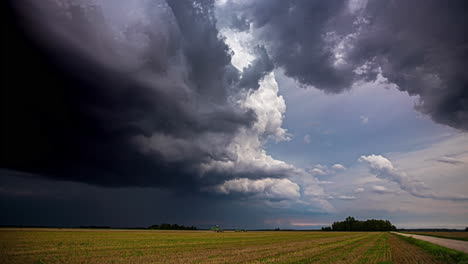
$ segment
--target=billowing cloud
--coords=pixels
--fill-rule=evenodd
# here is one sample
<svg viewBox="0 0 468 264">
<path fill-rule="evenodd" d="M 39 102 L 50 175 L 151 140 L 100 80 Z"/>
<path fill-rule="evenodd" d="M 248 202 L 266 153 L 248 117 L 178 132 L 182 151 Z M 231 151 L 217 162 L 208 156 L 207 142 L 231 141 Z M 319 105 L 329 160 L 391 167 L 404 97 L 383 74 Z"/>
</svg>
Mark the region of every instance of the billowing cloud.
<svg viewBox="0 0 468 264">
<path fill-rule="evenodd" d="M 363 187 L 359 187 L 355 189 L 354 192 L 355 193 L 360 193 L 364 192 L 365 189 Z"/>
<path fill-rule="evenodd" d="M 326 160 L 329 153 L 317 159 L 328 164 L 302 169 L 269 155 L 266 147 L 271 142 L 289 141 L 292 137 L 283 126 L 287 105 L 280 93 L 275 73 L 303 87 L 314 87 L 328 94 L 335 94 L 364 85 L 400 89 L 419 100 L 416 109 L 429 115 L 437 122 L 468 130 L 466 52 L 467 35 L 464 20 L 468 4 L 459 0 L 443 3 L 435 1 L 298 0 L 71 0 L 8 1 L 16 10 L 7 14 L 15 19 L 23 42 L 17 47 L 7 31 L 8 57 L 6 115 L 0 167 L 24 172 L 17 178 L 51 182 L 43 190 L 66 185 L 84 190 L 94 189 L 93 199 L 99 199 L 101 189 L 104 194 L 128 188 L 137 193 L 143 185 L 148 193 L 161 191 L 165 195 L 148 197 L 176 197 L 181 201 L 185 195 L 200 198 L 202 204 L 211 199 L 220 204 L 240 203 L 259 205 L 267 211 L 279 208 L 307 214 L 337 211 L 329 201 L 354 200 L 359 193 L 402 193 L 396 186 L 416 197 L 443 200 L 467 200 L 466 196 L 440 193 L 411 175 L 425 175 L 432 167 L 415 165 L 404 171 L 394 167 L 388 159 L 374 155 L 361 157 L 373 174 L 354 183 L 350 173 L 362 176 L 362 171 Z M 467 161 L 461 149 L 428 155 L 440 168 L 424 179 L 435 179 L 444 168 L 457 172 L 453 179 L 461 179 Z M 369 122 L 368 110 L 352 114 L 350 121 L 379 125 L 386 119 L 374 118 Z M 11 189 L 2 185 L 0 195 L 25 197 L 42 192 L 24 192 L 22 188 Z M 339 159 L 348 164 L 349 144 L 340 144 L 347 137 L 339 137 L 336 146 L 344 147 Z M 335 137 L 345 130 L 324 128 L 316 140 L 328 143 L 329 131 L 335 131 Z M 299 130 L 299 141 L 309 144 L 312 137 Z M 304 126 L 317 123 L 302 110 Z M 305 162 L 291 154 L 288 159 L 295 163 Z M 288 124 L 292 132 L 296 130 L 293 121 Z M 133 196 L 126 192 L 118 198 Z"/>
<path fill-rule="evenodd" d="M 277 179 L 267 178 L 259 180 L 251 180 L 247 178 L 241 178 L 237 179 L 229 180 L 220 185 L 216 187 L 216 191 L 227 194 L 232 193 L 237 193 L 248 194 L 263 198 L 276 200 L 287 199 L 296 199 L 300 197 L 299 186 L 291 181 L 287 179 Z"/>
<path fill-rule="evenodd" d="M 273 64 L 270 59 L 264 47 L 262 46 L 256 46 L 254 50 L 255 54 L 256 54 L 256 58 L 253 62 L 243 69 L 241 79 L 239 85 L 246 88 L 259 88 L 259 81 L 267 74 L 273 70 Z"/>
<path fill-rule="evenodd" d="M 197 3 L 190 1 L 149 1 L 143 0 L 127 1 L 48 0 L 39 2 L 25 1 L 17 4 L 19 10 L 29 19 L 26 25 L 33 35 L 40 38 L 51 59 L 61 67 L 59 74 L 70 77 L 52 88 L 42 84 L 41 89 L 55 89 L 63 93 L 63 109 L 55 109 L 51 116 L 39 116 L 44 131 L 38 133 L 47 149 L 36 149 L 31 155 L 34 163 L 23 157 L 18 157 L 24 165 L 18 166 L 14 159 L 5 166 L 39 173 L 49 177 L 104 185 L 123 186 L 135 185 L 146 186 L 151 185 L 174 186 L 178 188 L 198 188 L 200 172 L 196 169 L 202 164 L 214 160 L 231 160 L 236 158 L 227 148 L 241 128 L 248 129 L 258 120 L 252 109 L 239 107 L 237 100 L 245 100 L 237 86 L 240 74 L 231 64 L 231 55 L 228 47 L 219 36 L 213 12 L 213 3 L 209 1 Z M 206 177 L 207 181 L 223 181 L 215 177 Z M 55 98 L 42 98 L 46 104 Z M 12 148 L 19 139 L 12 138 Z M 34 13 L 25 7 L 35 6 Z"/>
<path fill-rule="evenodd" d="M 392 83 L 396 84 L 400 90 L 420 98 L 416 109 L 431 116 L 434 121 L 464 130 L 468 130 L 468 92 L 465 88 L 468 84 L 468 76 L 465 70 L 468 57 L 465 46 L 468 41 L 468 32 L 464 22 L 468 7 L 467 1 L 459 0 L 453 1 L 449 4 L 444 2 L 419 0 L 415 1 L 396 0 L 370 1 L 354 1 L 336 0 L 330 1 L 306 0 L 282 1 L 261 0 L 257 1 L 231 1 L 225 4 L 226 8 L 249 23 L 250 27 L 243 27 L 244 30 L 252 30 L 258 40 L 264 44 L 275 66 L 283 68 L 286 75 L 307 86 L 312 86 L 328 93 L 338 93 L 351 88 L 353 83 L 360 79 L 369 80 L 375 79 L 379 72 Z M 417 15 L 410 10 L 418 10 Z"/>
<path fill-rule="evenodd" d="M 346 167 L 340 164 L 334 164 L 331 168 L 338 171 L 342 170 L 346 170 Z"/>
<path fill-rule="evenodd" d="M 336 199 L 345 200 L 354 200 L 357 198 L 354 196 L 341 195 L 336 197 L 338 198 Z"/>
<path fill-rule="evenodd" d="M 274 200 L 300 198 L 299 186 L 292 180 L 313 176 L 285 162 L 275 159 L 266 153 L 264 146 L 268 141 L 287 141 L 291 137 L 282 126 L 286 105 L 278 90 L 272 63 L 265 47 L 237 41 L 236 37 L 251 38 L 247 33 L 218 30 L 214 1 L 118 0 L 91 1 L 87 0 L 47 0 L 39 2 L 31 1 L 16 3 L 17 11 L 29 19 L 24 27 L 41 42 L 41 49 L 47 51 L 53 63 L 61 66 L 57 73 L 68 77 L 54 88 L 62 92 L 64 109 L 55 109 L 68 115 L 61 119 L 48 116 L 39 116 L 40 124 L 48 130 L 31 139 L 42 141 L 49 149 L 30 152 L 32 163 L 22 155 L 11 159 L 1 166 L 37 173 L 46 177 L 109 186 L 160 186 L 175 190 L 196 191 L 216 190 L 220 193 L 253 196 Z M 316 181 L 309 181 L 318 193 L 324 192 Z M 45 97 L 44 104 L 54 99 Z M 12 146 L 21 139 L 12 139 Z"/>
<path fill-rule="evenodd" d="M 338 173 L 337 172 L 346 170 L 346 167 L 342 165 L 337 163 L 329 167 L 325 165 L 318 164 L 314 166 L 308 170 L 309 173 L 315 176 L 324 176 L 334 174 Z"/>
<path fill-rule="evenodd" d="M 390 160 L 380 155 L 370 155 L 368 156 L 360 156 L 359 161 L 367 163 L 372 174 L 381 179 L 396 183 L 403 190 L 417 197 L 444 200 L 459 200 L 461 201 L 468 200 L 468 197 L 463 195 L 449 194 L 440 194 L 428 187 L 421 181 L 409 176 L 404 172 L 399 170 L 394 167 Z M 385 193 L 389 190 L 383 186 L 374 186 L 373 191 L 380 193 Z"/>
<path fill-rule="evenodd" d="M 369 17 L 369 24 L 356 44 L 356 48 L 353 52 L 353 56 L 359 57 L 365 54 L 372 54 L 379 63 L 385 76 L 392 82 L 398 85 L 400 90 L 405 91 L 412 95 L 418 95 L 420 99 L 417 109 L 424 113 L 431 115 L 432 119 L 438 122 L 462 129 L 468 129 L 468 106 L 467 102 L 468 94 L 465 88 L 468 80 L 466 73 L 460 69 L 466 65 L 467 54 L 462 47 L 468 41 L 466 27 L 461 22 L 468 8 L 467 2 L 457 0 L 449 5 L 436 1 L 389 1 L 382 3 L 370 2 L 365 12 Z M 402 12 L 402 10 L 411 10 L 418 7 L 418 17 L 411 12 Z M 432 18 L 438 17 L 437 22 Z"/>
<path fill-rule="evenodd" d="M 384 186 L 378 185 L 374 185 L 371 190 L 376 193 L 382 194 L 395 193 L 394 191 L 390 190 Z"/>
<path fill-rule="evenodd" d="M 310 173 L 313 175 L 318 175 L 323 176 L 328 174 L 327 172 L 319 168 L 313 168 L 309 170 L 309 174 Z"/>
</svg>

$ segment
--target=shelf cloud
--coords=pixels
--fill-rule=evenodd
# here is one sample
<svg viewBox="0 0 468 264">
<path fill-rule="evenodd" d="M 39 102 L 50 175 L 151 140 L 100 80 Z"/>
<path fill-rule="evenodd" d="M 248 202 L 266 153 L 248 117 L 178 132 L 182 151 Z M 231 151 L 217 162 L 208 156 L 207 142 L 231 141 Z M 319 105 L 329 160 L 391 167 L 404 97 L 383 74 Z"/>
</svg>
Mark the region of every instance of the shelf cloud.
<svg viewBox="0 0 468 264">
<path fill-rule="evenodd" d="M 359 159 L 375 177 L 369 175 L 353 186 L 351 174 L 363 168 L 354 164 L 361 153 L 392 153 L 420 147 L 430 135 L 435 142 L 445 130 L 448 137 L 468 131 L 468 29 L 466 25 L 467 1 L 406 0 L 222 0 L 29 0 L 17 1 L 9 0 L 12 30 L 8 32 L 8 66 L 5 107 L 6 117 L 2 122 L 2 149 L 0 172 L 12 178 L 42 180 L 84 189 L 120 189 L 145 187 L 163 192 L 166 196 L 182 194 L 208 202 L 213 196 L 218 203 L 244 201 L 265 205 L 265 211 L 288 208 L 298 216 L 337 213 L 341 203 L 348 205 L 371 193 L 386 195 L 405 193 L 420 198 L 460 202 L 468 200 L 468 196 L 448 193 L 429 187 L 408 169 L 403 171 L 382 155 L 363 155 Z M 460 177 L 467 159 L 458 150 L 438 153 L 427 157 L 445 169 L 458 170 L 452 177 Z M 443 126 L 428 132 L 413 142 L 405 132 L 413 136 L 426 129 L 422 119 L 408 118 L 399 123 L 394 121 L 413 112 L 405 94 L 414 97 L 415 109 Z M 30 194 L 27 190 L 11 191 L 5 182 L 0 191 L 9 197 Z M 374 93 L 385 86 L 392 87 L 392 93 Z M 366 109 L 366 102 L 371 102 L 373 109 Z M 402 189 L 395 192 L 390 186 Z"/>
<path fill-rule="evenodd" d="M 47 0 L 42 2 L 26 1 L 16 4 L 18 12 L 23 12 L 36 27 L 27 29 L 39 40 L 41 49 L 51 54 L 53 64 L 60 65 L 58 73 L 68 77 L 53 88 L 62 93 L 65 106 L 53 110 L 54 115 L 65 114 L 66 118 L 57 121 L 42 115 L 37 116 L 47 131 L 28 140 L 45 141 L 49 150 L 38 149 L 29 154 L 34 163 L 21 157 L 21 165 L 13 157 L 6 161 L 5 167 L 33 172 L 52 179 L 76 181 L 105 186 L 158 186 L 178 191 L 201 192 L 217 189 L 219 193 L 263 196 L 270 199 L 299 198 L 299 187 L 291 179 L 304 176 L 304 171 L 268 155 L 263 147 L 269 140 L 280 141 L 289 140 L 290 136 L 282 126 L 286 106 L 283 98 L 279 96 L 272 63 L 266 49 L 261 44 L 251 48 L 252 60 L 246 67 L 236 68 L 231 62 L 235 54 L 218 29 L 214 1 L 149 1 L 143 0 L 127 1 Z M 40 99 L 47 105 L 51 100 L 46 92 Z M 281 192 L 281 187 L 287 187 L 291 191 Z M 15 137 L 13 144 L 21 140 Z M 237 187 L 246 186 L 246 191 Z"/>
</svg>

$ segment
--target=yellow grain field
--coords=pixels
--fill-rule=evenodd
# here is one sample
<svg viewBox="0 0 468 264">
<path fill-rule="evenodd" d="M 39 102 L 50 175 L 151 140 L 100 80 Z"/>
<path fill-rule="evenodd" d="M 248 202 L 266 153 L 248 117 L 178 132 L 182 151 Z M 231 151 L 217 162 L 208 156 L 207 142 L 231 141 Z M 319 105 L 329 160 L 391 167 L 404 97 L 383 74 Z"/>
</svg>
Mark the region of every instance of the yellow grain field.
<svg viewBox="0 0 468 264">
<path fill-rule="evenodd" d="M 434 258 L 397 237 L 385 232 L 321 232 L 301 231 L 229 232 L 217 233 L 206 231 L 163 231 L 141 230 L 94 230 L 72 229 L 0 229 L 0 263 L 166 263 L 347 263 L 437 263 Z"/>
</svg>

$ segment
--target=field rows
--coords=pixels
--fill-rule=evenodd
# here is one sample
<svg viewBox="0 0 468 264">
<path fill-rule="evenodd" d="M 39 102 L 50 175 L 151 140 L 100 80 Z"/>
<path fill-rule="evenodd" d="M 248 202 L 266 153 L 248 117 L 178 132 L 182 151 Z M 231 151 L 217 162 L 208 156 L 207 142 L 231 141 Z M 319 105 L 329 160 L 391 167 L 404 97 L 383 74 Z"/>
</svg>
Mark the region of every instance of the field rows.
<svg viewBox="0 0 468 264">
<path fill-rule="evenodd" d="M 438 263 L 435 259 L 415 246 L 410 244 L 391 234 L 382 232 L 250 232 L 240 233 L 232 232 L 216 233 L 205 231 L 193 231 L 97 230 L 31 229 L 1 229 L 0 234 L 0 263 L 382 263 Z"/>
</svg>

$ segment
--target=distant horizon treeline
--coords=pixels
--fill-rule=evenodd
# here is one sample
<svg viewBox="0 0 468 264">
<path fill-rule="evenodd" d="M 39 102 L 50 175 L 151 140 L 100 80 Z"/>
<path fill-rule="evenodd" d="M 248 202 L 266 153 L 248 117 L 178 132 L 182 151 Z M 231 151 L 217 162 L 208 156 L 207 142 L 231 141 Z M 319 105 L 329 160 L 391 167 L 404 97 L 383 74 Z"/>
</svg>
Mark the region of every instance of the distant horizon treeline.
<svg viewBox="0 0 468 264">
<path fill-rule="evenodd" d="M 353 217 L 349 216 L 344 221 L 338 222 L 334 222 L 331 227 L 322 227 L 322 231 L 395 231 L 398 229 L 393 225 L 392 225 L 390 221 L 386 220 L 380 220 L 372 219 L 363 221 L 357 220 Z"/>
<path fill-rule="evenodd" d="M 157 225 L 152 225 L 147 228 L 149 229 L 168 230 L 196 230 L 198 229 L 194 226 L 186 226 L 175 224 L 161 223 L 163 224 Z"/>
</svg>

